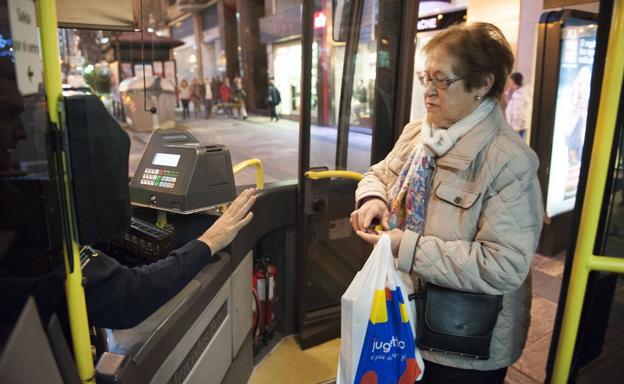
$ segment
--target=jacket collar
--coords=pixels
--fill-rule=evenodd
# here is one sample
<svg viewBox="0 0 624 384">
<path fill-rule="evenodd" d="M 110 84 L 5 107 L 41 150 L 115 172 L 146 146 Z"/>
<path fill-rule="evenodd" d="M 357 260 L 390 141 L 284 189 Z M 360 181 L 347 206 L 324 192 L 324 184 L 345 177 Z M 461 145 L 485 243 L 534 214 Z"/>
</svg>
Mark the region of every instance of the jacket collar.
<svg viewBox="0 0 624 384">
<path fill-rule="evenodd" d="M 497 104 L 489 115 L 462 137 L 458 141 L 448 152 L 435 161 L 440 166 L 452 168 L 459 170 L 466 170 L 470 164 L 487 143 L 489 143 L 504 123 L 504 119 L 501 108 Z"/>
</svg>

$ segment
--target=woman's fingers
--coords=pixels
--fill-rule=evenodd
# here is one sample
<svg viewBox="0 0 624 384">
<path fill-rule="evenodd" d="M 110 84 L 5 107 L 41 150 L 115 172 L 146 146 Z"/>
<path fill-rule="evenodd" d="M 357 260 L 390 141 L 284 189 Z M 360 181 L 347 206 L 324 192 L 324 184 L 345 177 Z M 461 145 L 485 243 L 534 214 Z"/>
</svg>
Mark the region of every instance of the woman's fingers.
<svg viewBox="0 0 624 384">
<path fill-rule="evenodd" d="M 350 223 L 354 231 L 356 231 L 360 229 L 358 224 L 357 215 L 357 210 L 355 211 L 353 211 L 350 216 Z"/>
<path fill-rule="evenodd" d="M 243 205 L 239 207 L 237 212 L 235 212 L 235 220 L 239 220 L 243 218 L 249 212 L 251 208 L 254 204 L 256 200 L 256 196 L 255 195 L 251 195 L 247 197 L 246 196 L 246 200 L 242 202 Z"/>
<path fill-rule="evenodd" d="M 252 188 L 250 188 L 245 190 L 235 199 L 226 212 L 228 212 L 237 220 L 243 217 L 248 210 L 256 199 L 252 199 L 255 195 L 255 190 Z M 249 204 L 251 200 L 251 205 Z"/>
<path fill-rule="evenodd" d="M 377 242 L 381 236 L 376 234 L 369 234 L 362 231 L 356 231 L 356 234 L 364 240 L 369 243 L 373 244 Z"/>
<path fill-rule="evenodd" d="M 361 212 L 358 216 L 359 216 L 359 227 L 358 229 L 362 231 L 368 228 L 374 217 L 374 213 L 369 209 L 366 209 Z"/>
<path fill-rule="evenodd" d="M 390 212 L 387 210 L 385 210 L 381 218 L 381 224 L 383 229 L 385 230 L 389 230 L 389 224 Z"/>
<path fill-rule="evenodd" d="M 237 232 L 244 227 L 252 220 L 253 216 L 253 212 L 248 212 L 244 219 L 243 219 L 237 223 L 236 223 L 235 227 L 235 231 Z"/>
</svg>

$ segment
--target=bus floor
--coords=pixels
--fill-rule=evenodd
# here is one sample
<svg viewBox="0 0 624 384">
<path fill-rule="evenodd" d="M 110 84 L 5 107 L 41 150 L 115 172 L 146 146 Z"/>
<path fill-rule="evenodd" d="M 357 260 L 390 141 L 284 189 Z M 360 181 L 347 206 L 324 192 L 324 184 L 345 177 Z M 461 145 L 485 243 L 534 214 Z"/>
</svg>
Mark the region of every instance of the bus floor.
<svg viewBox="0 0 624 384">
<path fill-rule="evenodd" d="M 552 257 L 548 257 L 536 254 L 533 260 L 531 273 L 532 277 L 533 296 L 531 312 L 531 324 L 527 341 L 521 358 L 509 368 L 505 381 L 506 384 L 535 384 L 544 382 L 546 365 L 552 334 L 564 266 L 565 252 Z M 260 357 L 248 384 L 280 384 L 284 383 L 321 384 L 335 383 L 335 375 L 341 339 L 335 339 L 315 347 L 302 351 L 297 344 L 293 336 L 287 336 L 271 347 L 264 358 Z"/>
</svg>

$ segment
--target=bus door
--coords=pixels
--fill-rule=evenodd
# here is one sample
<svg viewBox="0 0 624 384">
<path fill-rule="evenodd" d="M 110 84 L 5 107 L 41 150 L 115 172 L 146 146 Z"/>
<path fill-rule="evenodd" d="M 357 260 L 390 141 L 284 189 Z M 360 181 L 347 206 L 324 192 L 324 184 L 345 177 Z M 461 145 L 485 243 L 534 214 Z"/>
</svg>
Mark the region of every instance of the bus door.
<svg viewBox="0 0 624 384">
<path fill-rule="evenodd" d="M 354 208 L 354 192 L 361 175 L 370 165 L 384 158 L 391 149 L 403 126 L 408 121 L 413 71 L 414 43 L 418 6 L 418 1 L 404 0 L 382 1 L 374 0 L 303 2 L 302 78 L 300 108 L 299 174 L 297 210 L 297 311 L 300 345 L 305 349 L 340 335 L 340 298 L 370 253 L 372 247 L 357 237 L 351 228 L 349 218 Z M 327 164 L 318 159 L 333 159 Z"/>
<path fill-rule="evenodd" d="M 596 81 L 592 80 L 592 94 L 589 104 L 587 131 L 583 156 L 591 159 L 581 166 L 579 187 L 573 228 L 579 228 L 571 236 L 558 310 L 547 369 L 547 382 L 560 383 L 572 382 L 581 383 L 620 383 L 624 369 L 621 362 L 624 358 L 623 338 L 624 332 L 624 282 L 622 278 L 624 271 L 624 140 L 624 96 L 622 92 L 624 68 L 624 58 L 618 51 L 623 44 L 624 34 L 624 1 L 606 1 L 601 3 L 595 62 L 604 65 L 604 70 L 593 72 L 600 75 Z"/>
</svg>

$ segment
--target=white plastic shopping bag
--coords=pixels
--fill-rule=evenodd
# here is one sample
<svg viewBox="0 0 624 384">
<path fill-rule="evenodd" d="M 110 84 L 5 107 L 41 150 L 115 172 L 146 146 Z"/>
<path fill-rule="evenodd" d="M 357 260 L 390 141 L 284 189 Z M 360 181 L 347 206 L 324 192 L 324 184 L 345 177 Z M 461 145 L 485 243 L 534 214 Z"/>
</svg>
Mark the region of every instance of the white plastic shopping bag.
<svg viewBox="0 0 624 384">
<path fill-rule="evenodd" d="M 337 378 L 337 384 L 383 383 L 394 384 L 413 384 L 416 379 L 420 379 L 424 370 L 422 358 L 415 344 L 415 306 L 409 302 L 408 295 L 414 291 L 410 279 L 401 272 L 397 271 L 392 254 L 389 235 L 383 234 L 378 242 L 363 268 L 359 271 L 343 296 L 341 302 L 341 345 Z"/>
</svg>

